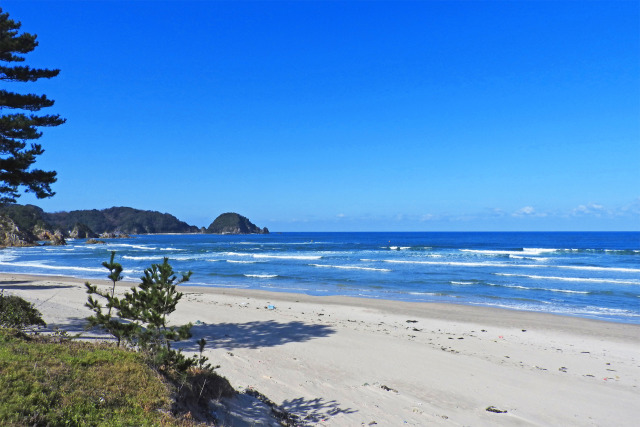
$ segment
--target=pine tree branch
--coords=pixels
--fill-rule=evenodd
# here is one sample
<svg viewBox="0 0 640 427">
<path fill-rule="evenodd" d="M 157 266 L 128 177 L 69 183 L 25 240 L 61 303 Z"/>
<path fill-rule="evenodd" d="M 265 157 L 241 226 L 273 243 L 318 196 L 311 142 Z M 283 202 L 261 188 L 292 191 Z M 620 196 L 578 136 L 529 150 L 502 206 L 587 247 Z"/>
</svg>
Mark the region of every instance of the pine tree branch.
<svg viewBox="0 0 640 427">
<path fill-rule="evenodd" d="M 43 108 L 49 107 L 54 105 L 54 101 L 47 98 L 46 95 L 24 94 L 19 94 L 0 89 L 0 108 L 21 109 L 32 111 L 38 111 Z"/>
<path fill-rule="evenodd" d="M 4 81 L 21 82 L 34 82 L 42 78 L 52 78 L 58 75 L 60 71 L 59 69 L 48 69 L 32 68 L 28 66 L 15 66 L 11 67 L 5 66 L 0 66 L 0 80 Z"/>
</svg>

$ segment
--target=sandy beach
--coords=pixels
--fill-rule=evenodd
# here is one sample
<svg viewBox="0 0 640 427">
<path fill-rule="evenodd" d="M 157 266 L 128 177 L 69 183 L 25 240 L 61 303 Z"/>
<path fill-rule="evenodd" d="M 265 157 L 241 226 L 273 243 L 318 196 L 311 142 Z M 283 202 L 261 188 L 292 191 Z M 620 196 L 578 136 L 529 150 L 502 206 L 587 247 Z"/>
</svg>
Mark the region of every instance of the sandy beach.
<svg viewBox="0 0 640 427">
<path fill-rule="evenodd" d="M 181 286 L 183 298 L 171 320 L 178 324 L 194 322 L 194 337 L 184 350 L 195 351 L 199 337 L 207 338 L 207 355 L 238 391 L 252 387 L 309 425 L 333 426 L 394 425 L 504 425 L 508 426 L 541 425 L 616 426 L 634 425 L 640 417 L 640 325 L 621 324 L 545 314 L 449 304 L 412 303 L 331 296 L 323 297 L 249 290 Z M 0 274 L 0 286 L 6 293 L 18 295 L 33 302 L 51 328 L 57 327 L 81 333 L 88 313 L 83 280 L 74 278 Z M 120 293 L 134 284 L 120 284 Z M 107 282 L 91 281 L 106 286 Z"/>
</svg>

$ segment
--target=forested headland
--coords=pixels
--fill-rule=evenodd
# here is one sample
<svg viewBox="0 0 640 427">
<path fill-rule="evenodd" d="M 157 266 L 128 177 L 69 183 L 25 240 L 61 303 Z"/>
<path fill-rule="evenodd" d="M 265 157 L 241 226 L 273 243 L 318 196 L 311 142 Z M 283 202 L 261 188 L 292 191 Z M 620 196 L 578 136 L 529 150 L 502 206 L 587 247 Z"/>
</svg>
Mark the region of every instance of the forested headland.
<svg viewBox="0 0 640 427">
<path fill-rule="evenodd" d="M 39 241 L 49 241 L 53 244 L 64 244 L 64 238 L 92 238 L 99 237 L 108 238 L 139 234 L 196 233 L 223 234 L 265 234 L 269 232 L 267 228 L 258 228 L 245 217 L 236 213 L 226 213 L 218 216 L 208 228 L 191 225 L 168 213 L 136 209 L 129 207 L 113 207 L 106 209 L 77 210 L 49 213 L 34 205 L 0 204 L 0 246 L 27 246 Z"/>
</svg>

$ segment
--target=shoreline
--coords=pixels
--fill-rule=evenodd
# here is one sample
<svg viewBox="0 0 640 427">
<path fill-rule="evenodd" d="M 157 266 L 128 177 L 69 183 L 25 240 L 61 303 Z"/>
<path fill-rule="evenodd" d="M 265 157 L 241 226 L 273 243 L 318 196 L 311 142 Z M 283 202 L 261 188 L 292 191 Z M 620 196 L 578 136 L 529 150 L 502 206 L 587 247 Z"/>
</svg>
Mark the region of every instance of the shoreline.
<svg viewBox="0 0 640 427">
<path fill-rule="evenodd" d="M 178 285 L 180 289 L 190 288 L 194 291 L 208 289 L 213 293 L 234 293 L 236 290 L 239 297 L 244 293 L 259 293 L 279 295 L 288 295 L 292 298 L 318 298 L 318 303 L 322 298 L 328 301 L 335 300 L 356 301 L 361 305 L 367 305 L 367 301 L 371 302 L 371 307 L 379 307 L 387 303 L 391 304 L 426 305 L 437 307 L 465 307 L 472 311 L 476 308 L 481 314 L 486 310 L 493 311 L 522 313 L 523 316 L 551 316 L 557 318 L 557 321 L 575 324 L 570 319 L 574 319 L 620 325 L 634 325 L 640 327 L 640 323 L 635 323 L 631 321 L 626 321 L 607 319 L 600 319 L 569 314 L 536 311 L 486 305 L 454 302 L 422 302 L 377 298 L 368 298 L 364 296 L 340 295 L 314 295 L 284 291 L 262 289 L 243 287 L 219 286 L 204 284 L 186 284 Z M 111 282 L 105 279 L 85 278 L 76 276 L 32 273 L 28 274 L 22 273 L 8 273 L 0 272 L 0 283 L 2 276 L 12 276 L 23 277 L 29 280 L 62 280 L 83 283 L 87 281 L 96 284 L 110 284 Z M 129 288 L 137 285 L 139 281 L 120 280 L 116 286 Z"/>
<path fill-rule="evenodd" d="M 180 324 L 193 322 L 193 338 L 182 346 L 186 352 L 197 352 L 196 339 L 206 338 L 205 354 L 236 389 L 256 389 L 286 410 L 306 420 L 304 425 L 340 426 L 376 423 L 380 425 L 631 425 L 640 415 L 636 402 L 640 392 L 640 325 L 609 322 L 549 314 L 453 304 L 417 303 L 336 296 L 314 296 L 258 290 L 179 285 L 184 295 L 170 321 Z M 0 273 L 0 288 L 33 302 L 51 328 L 56 326 L 81 333 L 84 320 L 88 315 L 83 279 L 60 276 L 40 276 Z M 123 292 L 137 283 L 118 283 L 118 292 Z M 111 287 L 108 280 L 91 280 L 92 284 Z M 495 414 L 486 410 L 491 406 L 508 412 Z"/>
</svg>

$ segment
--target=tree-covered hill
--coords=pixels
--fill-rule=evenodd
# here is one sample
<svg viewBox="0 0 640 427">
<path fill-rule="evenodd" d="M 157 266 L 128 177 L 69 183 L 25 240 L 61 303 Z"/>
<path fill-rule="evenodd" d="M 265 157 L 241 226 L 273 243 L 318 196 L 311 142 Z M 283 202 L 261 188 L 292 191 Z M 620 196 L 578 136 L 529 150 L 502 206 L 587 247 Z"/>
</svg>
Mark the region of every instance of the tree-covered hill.
<svg viewBox="0 0 640 427">
<path fill-rule="evenodd" d="M 206 232 L 216 234 L 268 234 L 269 232 L 266 227 L 261 229 L 254 224 L 247 218 L 236 213 L 224 213 L 217 217 L 207 229 Z"/>
<path fill-rule="evenodd" d="M 136 209 L 128 207 L 116 207 L 100 210 L 78 210 L 67 212 L 48 213 L 36 206 L 31 205 L 5 204 L 0 206 L 0 215 L 5 215 L 9 217 L 23 230 L 33 230 L 36 225 L 53 230 L 59 230 L 66 235 L 79 224 L 85 225 L 92 231 L 97 234 L 117 231 L 128 234 L 169 233 L 194 233 L 199 232 L 198 227 L 189 225 L 170 214 Z"/>
<path fill-rule="evenodd" d="M 36 225 L 45 226 L 47 225 L 44 219 L 44 211 L 39 207 L 32 205 L 8 204 L 0 204 L 0 214 L 9 217 L 22 231 L 30 231 L 34 229 Z"/>
<path fill-rule="evenodd" d="M 190 233 L 199 231 L 198 227 L 192 226 L 167 213 L 141 210 L 128 207 L 114 207 L 103 210 L 79 210 L 68 212 L 44 213 L 44 220 L 54 227 L 69 231 L 78 223 L 87 225 L 94 233 L 100 233 L 118 231 L 128 234 L 171 233 Z"/>
</svg>

